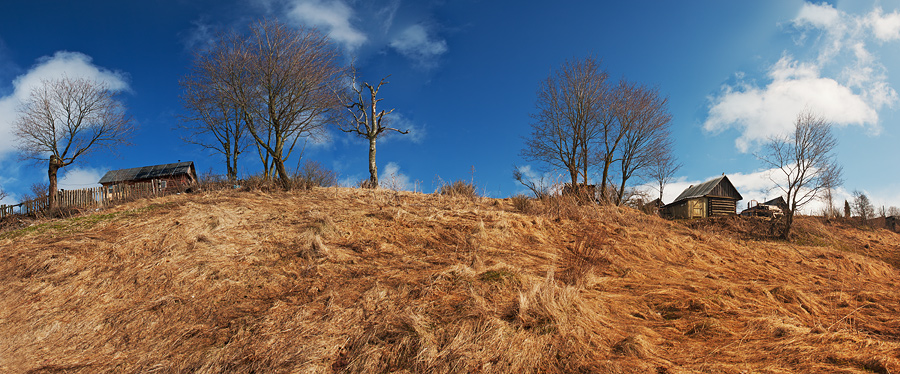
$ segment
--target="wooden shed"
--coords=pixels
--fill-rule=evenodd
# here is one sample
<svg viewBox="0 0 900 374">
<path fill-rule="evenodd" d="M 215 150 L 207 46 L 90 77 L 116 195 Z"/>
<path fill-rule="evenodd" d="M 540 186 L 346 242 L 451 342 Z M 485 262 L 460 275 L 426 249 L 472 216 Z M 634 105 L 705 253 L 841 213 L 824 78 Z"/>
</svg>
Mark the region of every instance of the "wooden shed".
<svg viewBox="0 0 900 374">
<path fill-rule="evenodd" d="M 736 202 L 743 199 L 726 175 L 722 176 L 700 184 L 691 186 L 683 191 L 673 202 L 662 207 L 662 216 L 669 218 L 681 218 L 686 219 L 733 215 L 736 215 Z"/>
<path fill-rule="evenodd" d="M 778 197 L 767 201 L 762 204 L 776 206 L 780 208 L 784 212 L 786 212 L 788 208 L 788 204 L 782 196 L 778 196 Z"/>
<path fill-rule="evenodd" d="M 194 165 L 192 161 L 182 162 L 108 171 L 98 182 L 105 187 L 109 187 L 122 184 L 132 184 L 149 182 L 155 180 L 161 181 L 159 187 L 163 190 L 181 189 L 183 190 L 196 183 L 198 179 Z"/>
</svg>

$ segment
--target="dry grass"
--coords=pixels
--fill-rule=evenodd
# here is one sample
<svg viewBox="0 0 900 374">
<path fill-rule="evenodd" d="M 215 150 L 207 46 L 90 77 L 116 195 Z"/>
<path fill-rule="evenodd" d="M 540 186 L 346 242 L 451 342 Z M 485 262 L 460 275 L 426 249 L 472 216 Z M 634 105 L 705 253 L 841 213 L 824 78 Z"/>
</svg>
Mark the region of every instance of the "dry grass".
<svg viewBox="0 0 900 374">
<path fill-rule="evenodd" d="M 801 217 L 796 244 L 742 235 L 737 221 L 720 225 L 673 223 L 626 209 L 580 205 L 562 200 L 530 201 L 527 215 L 514 200 L 466 199 L 379 190 L 316 188 L 308 191 L 216 191 L 135 201 L 106 212 L 41 223 L 0 233 L 0 372 L 44 373 L 221 372 L 480 372 L 715 373 L 900 372 L 900 273 L 890 262 L 900 248 L 900 235 L 882 230 L 863 231 Z"/>
</svg>

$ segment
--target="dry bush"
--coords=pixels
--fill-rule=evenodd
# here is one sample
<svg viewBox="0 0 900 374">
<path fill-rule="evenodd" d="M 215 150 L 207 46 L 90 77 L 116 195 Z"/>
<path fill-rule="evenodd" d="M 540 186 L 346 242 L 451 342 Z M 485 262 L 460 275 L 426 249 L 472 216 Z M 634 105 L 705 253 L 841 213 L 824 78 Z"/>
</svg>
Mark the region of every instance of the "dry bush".
<svg viewBox="0 0 900 374">
<path fill-rule="evenodd" d="M 296 172 L 292 179 L 292 185 L 296 188 L 307 190 L 316 187 L 332 187 L 338 185 L 338 174 L 331 170 L 324 168 L 318 161 L 305 161 L 301 169 Z"/>
<path fill-rule="evenodd" d="M 531 198 L 523 194 L 518 194 L 511 197 L 510 200 L 512 203 L 515 210 L 526 214 L 531 213 L 534 209 L 534 204 Z"/>
<path fill-rule="evenodd" d="M 478 196 L 475 185 L 471 183 L 459 180 L 450 183 L 441 185 L 438 189 L 437 193 L 441 195 L 452 197 L 458 197 L 473 200 L 479 197 Z"/>
</svg>

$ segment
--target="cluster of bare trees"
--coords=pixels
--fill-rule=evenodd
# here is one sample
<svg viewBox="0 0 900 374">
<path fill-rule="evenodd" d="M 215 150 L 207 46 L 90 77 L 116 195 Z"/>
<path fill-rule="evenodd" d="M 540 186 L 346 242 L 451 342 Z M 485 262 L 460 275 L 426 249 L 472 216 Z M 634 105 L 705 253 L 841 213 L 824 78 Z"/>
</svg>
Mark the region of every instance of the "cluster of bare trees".
<svg viewBox="0 0 900 374">
<path fill-rule="evenodd" d="M 236 178 L 238 157 L 249 142 L 255 145 L 262 165 L 265 178 L 277 177 L 284 188 L 290 188 L 291 181 L 285 163 L 295 149 L 299 140 L 323 135 L 324 126 L 338 114 L 340 101 L 336 95 L 345 69 L 338 63 L 340 55 L 325 35 L 315 30 L 294 29 L 275 21 L 264 20 L 251 25 L 247 33 L 233 31 L 220 35 L 210 49 L 197 54 L 191 72 L 181 82 L 185 92 L 182 98 L 186 108 L 192 115 L 187 123 L 191 130 L 190 141 L 215 149 L 225 156 L 229 178 Z"/>
<path fill-rule="evenodd" d="M 264 20 L 251 25 L 247 33 L 233 31 L 219 35 L 210 49 L 197 53 L 191 72 L 181 80 L 183 91 L 182 100 L 188 113 L 182 124 L 188 135 L 185 140 L 222 154 L 225 160 L 228 179 L 237 179 L 239 155 L 251 144 L 255 145 L 263 170 L 263 179 L 278 178 L 285 189 L 292 187 L 285 162 L 299 145 L 327 134 L 326 126 L 336 125 L 343 131 L 357 134 L 369 140 L 369 156 L 370 186 L 378 187 L 375 159 L 376 140 L 386 131 L 407 132 L 387 126 L 387 115 L 393 111 L 376 112 L 377 95 L 385 80 L 374 86 L 367 83 L 357 84 L 356 75 L 340 63 L 340 53 L 324 34 L 314 29 L 296 29 L 272 20 Z M 349 120 L 344 109 L 348 109 L 352 116 Z"/>
<path fill-rule="evenodd" d="M 537 95 L 536 111 L 533 115 L 532 132 L 525 140 L 525 147 L 520 154 L 528 160 L 542 163 L 546 168 L 566 170 L 572 187 L 577 190 L 579 185 L 587 185 L 594 179 L 599 179 L 601 200 L 621 204 L 627 200 L 631 185 L 636 181 L 657 181 L 661 192 L 679 166 L 674 159 L 670 134 L 671 116 L 668 110 L 667 98 L 661 96 L 657 89 L 625 80 L 612 81 L 597 59 L 590 57 L 566 62 L 541 82 Z"/>
<path fill-rule="evenodd" d="M 324 135 L 324 126 L 338 116 L 341 103 L 337 95 L 345 69 L 339 64 L 340 54 L 325 35 L 315 30 L 295 29 L 272 20 L 264 20 L 251 25 L 247 33 L 233 31 L 220 35 L 210 49 L 197 54 L 191 72 L 181 82 L 184 89 L 183 101 L 186 108 L 191 114 L 184 126 L 190 129 L 190 141 L 218 151 L 225 157 L 229 178 L 236 178 L 238 157 L 248 142 L 255 145 L 262 165 L 265 178 L 277 177 L 284 188 L 291 188 L 291 182 L 285 162 L 291 155 L 300 140 Z"/>
</svg>

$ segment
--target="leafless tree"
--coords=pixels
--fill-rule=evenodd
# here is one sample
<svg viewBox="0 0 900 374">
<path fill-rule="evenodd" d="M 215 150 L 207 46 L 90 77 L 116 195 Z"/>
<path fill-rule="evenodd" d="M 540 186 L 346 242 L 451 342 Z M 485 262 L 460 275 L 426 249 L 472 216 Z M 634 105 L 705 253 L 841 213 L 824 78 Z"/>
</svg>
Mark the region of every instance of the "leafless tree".
<svg viewBox="0 0 900 374">
<path fill-rule="evenodd" d="M 335 119 L 341 104 L 336 92 L 345 69 L 339 64 L 340 54 L 325 35 L 314 29 L 294 29 L 272 20 L 264 20 L 251 25 L 247 34 L 232 32 L 220 36 L 210 49 L 198 55 L 195 60 L 194 78 L 210 87 L 219 100 L 235 108 L 243 117 L 244 124 L 259 150 L 266 170 L 271 161 L 283 187 L 288 190 L 291 186 L 291 179 L 284 164 L 300 138 L 314 137 L 323 134 L 325 125 Z"/>
<path fill-rule="evenodd" d="M 537 180 L 533 180 L 527 177 L 519 167 L 515 166 L 514 165 L 513 174 L 514 179 L 527 188 L 534 194 L 536 198 L 541 199 L 550 195 L 550 184 L 546 181 L 544 176 Z"/>
<path fill-rule="evenodd" d="M 653 181 L 659 193 L 659 197 L 660 203 L 662 203 L 664 187 L 668 184 L 673 181 L 678 170 L 681 168 L 682 164 L 678 163 L 671 149 L 666 150 L 661 150 L 659 157 L 655 158 L 649 165 L 647 174 L 649 179 Z"/>
<path fill-rule="evenodd" d="M 188 134 L 182 138 L 187 143 L 194 144 L 221 154 L 225 158 L 226 170 L 226 175 L 229 181 L 235 181 L 237 177 L 239 156 L 249 144 L 244 121 L 246 117 L 239 106 L 223 98 L 216 90 L 213 82 L 209 82 L 208 78 L 213 75 L 209 69 L 215 69 L 216 65 L 207 64 L 203 65 L 194 65 L 192 73 L 180 81 L 183 91 L 182 102 L 189 114 L 183 117 L 180 127 Z"/>
<path fill-rule="evenodd" d="M 385 116 L 389 115 L 395 109 L 377 111 L 377 103 L 384 99 L 376 98 L 382 86 L 388 83 L 385 76 L 375 87 L 363 81 L 361 87 L 357 82 L 355 71 L 352 75 L 352 83 L 351 88 L 353 97 L 345 104 L 352 117 L 352 124 L 348 126 L 341 126 L 340 129 L 345 132 L 356 134 L 367 139 L 369 144 L 369 151 L 368 155 L 370 179 L 367 185 L 372 188 L 378 188 L 378 173 L 376 161 L 376 140 L 387 131 L 393 131 L 403 134 L 409 134 L 408 130 L 401 130 L 387 126 L 388 120 Z"/>
<path fill-rule="evenodd" d="M 892 206 L 888 208 L 887 213 L 888 216 L 896 217 L 900 217 L 900 208 L 899 208 L 895 206 Z"/>
<path fill-rule="evenodd" d="M 537 113 L 533 114 L 532 131 L 521 154 L 528 160 L 546 163 L 552 167 L 567 170 L 573 187 L 580 183 L 587 184 L 589 169 L 595 164 L 593 148 L 600 133 L 600 115 L 604 114 L 603 106 L 608 97 L 607 74 L 593 56 L 581 60 L 567 61 L 558 69 L 552 72 L 541 84 L 537 93 L 536 107 Z"/>
<path fill-rule="evenodd" d="M 786 197 L 788 208 L 785 214 L 785 223 L 781 236 L 789 241 L 794 216 L 798 210 L 811 201 L 824 189 L 838 187 L 842 182 L 842 168 L 837 164 L 833 150 L 838 143 L 831 132 L 831 124 L 822 117 L 805 110 L 797 116 L 792 132 L 787 135 L 771 137 L 761 153 L 756 155 L 765 165 L 776 170 L 770 178 Z"/>
<path fill-rule="evenodd" d="M 619 174 L 618 187 L 615 198 L 616 202 L 620 205 L 624 203 L 626 190 L 629 181 L 638 173 L 645 177 L 649 174 L 654 163 L 661 159 L 672 158 L 670 151 L 672 147 L 669 129 L 672 117 L 667 108 L 667 99 L 661 97 L 656 89 L 634 84 L 626 84 L 619 91 L 622 96 L 620 103 L 616 108 L 618 130 L 622 135 L 618 145 L 619 151 L 613 153 Z"/>
<path fill-rule="evenodd" d="M 839 215 L 839 210 L 834 204 L 833 188 L 829 186 L 824 189 L 823 193 L 824 195 L 823 200 L 826 205 L 823 211 L 823 216 L 826 218 L 837 218 Z"/>
<path fill-rule="evenodd" d="M 96 150 L 126 144 L 127 137 L 133 129 L 132 120 L 125 112 L 123 104 L 118 100 L 116 92 L 110 89 L 108 85 L 102 82 L 81 78 L 65 78 L 42 81 L 41 85 L 33 89 L 29 97 L 18 110 L 18 117 L 14 124 L 14 133 L 18 142 L 18 147 L 25 159 L 49 160 L 48 173 L 49 180 L 48 193 L 51 210 L 57 208 L 57 171 L 72 164 L 79 158 Z"/>
<path fill-rule="evenodd" d="M 851 206 L 854 213 L 859 217 L 860 217 L 863 223 L 867 223 L 869 219 L 874 218 L 875 216 L 875 209 L 871 202 L 867 196 L 864 192 L 857 190 L 852 191 L 853 201 Z"/>
<path fill-rule="evenodd" d="M 1 188 L 0 189 L 0 201 L 8 196 L 9 196 L 7 192 Z"/>
</svg>

